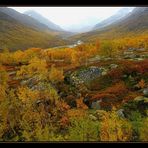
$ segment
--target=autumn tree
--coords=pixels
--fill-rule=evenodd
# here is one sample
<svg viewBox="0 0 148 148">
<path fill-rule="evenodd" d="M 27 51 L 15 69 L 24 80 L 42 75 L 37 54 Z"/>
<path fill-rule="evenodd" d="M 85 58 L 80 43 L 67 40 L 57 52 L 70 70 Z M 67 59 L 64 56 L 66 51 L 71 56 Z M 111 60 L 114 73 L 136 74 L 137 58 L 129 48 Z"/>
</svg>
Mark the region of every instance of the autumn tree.
<svg viewBox="0 0 148 148">
<path fill-rule="evenodd" d="M 29 65 L 25 66 L 27 65 L 22 66 L 20 70 L 18 71 L 17 72 L 17 76 L 23 79 L 23 78 L 27 77 L 28 78 L 36 76 L 39 80 L 43 80 L 47 79 L 48 70 L 47 69 L 47 65 L 45 60 L 42 60 L 36 57 L 34 58 L 29 61 Z"/>
<path fill-rule="evenodd" d="M 114 109 L 113 110 L 110 114 L 109 112 L 110 115 L 106 116 L 103 121 L 102 120 L 100 127 L 101 125 L 100 130 L 100 140 L 103 141 L 130 141 L 132 135 L 132 131 L 131 124 L 125 119 L 120 118 Z"/>
<path fill-rule="evenodd" d="M 53 83 L 57 83 L 58 82 L 63 81 L 64 78 L 63 71 L 64 70 L 56 68 L 55 65 L 52 65 L 50 70 L 49 73 L 49 77 L 48 75 L 49 80 Z"/>
<path fill-rule="evenodd" d="M 113 43 L 110 41 L 104 41 L 106 42 L 102 43 L 100 49 L 101 47 L 100 52 L 100 54 L 107 57 L 113 57 L 115 54 L 115 52 L 113 48 Z"/>
<path fill-rule="evenodd" d="M 98 121 L 92 121 L 88 116 L 86 117 L 87 116 L 80 118 L 72 118 L 71 121 L 71 126 L 69 126 L 69 133 L 68 140 L 73 141 L 99 141 L 99 135 L 100 125 Z"/>
</svg>

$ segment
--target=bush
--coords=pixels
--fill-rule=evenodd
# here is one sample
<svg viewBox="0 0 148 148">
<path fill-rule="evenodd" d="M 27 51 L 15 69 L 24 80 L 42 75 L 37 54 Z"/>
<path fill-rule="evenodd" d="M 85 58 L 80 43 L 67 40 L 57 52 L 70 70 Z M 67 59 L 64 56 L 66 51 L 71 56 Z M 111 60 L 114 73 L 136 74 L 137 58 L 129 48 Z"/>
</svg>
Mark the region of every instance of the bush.
<svg viewBox="0 0 148 148">
<path fill-rule="evenodd" d="M 84 117 L 80 118 L 72 118 L 71 120 L 71 124 L 68 129 L 69 132 L 68 136 L 68 140 L 71 141 L 99 141 L 99 122 L 97 121 L 93 121 L 87 117 Z"/>
<path fill-rule="evenodd" d="M 58 69 L 54 67 L 56 66 L 52 65 L 49 73 L 49 79 L 52 83 L 56 83 L 64 80 L 63 70 L 62 69 Z"/>
<path fill-rule="evenodd" d="M 109 115 L 110 116 L 106 116 L 104 120 L 101 122 L 100 131 L 100 140 L 103 141 L 130 141 L 132 134 L 132 128 L 130 123 L 125 119 L 120 118 L 114 110 L 113 111 L 108 113 Z"/>
</svg>

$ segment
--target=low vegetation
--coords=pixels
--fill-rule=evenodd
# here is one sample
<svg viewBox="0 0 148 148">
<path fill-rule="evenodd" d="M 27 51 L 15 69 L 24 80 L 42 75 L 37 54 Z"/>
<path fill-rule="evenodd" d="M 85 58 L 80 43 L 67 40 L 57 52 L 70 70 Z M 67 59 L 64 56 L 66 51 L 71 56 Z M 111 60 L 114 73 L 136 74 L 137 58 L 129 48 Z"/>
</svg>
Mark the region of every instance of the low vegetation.
<svg viewBox="0 0 148 148">
<path fill-rule="evenodd" d="M 12 52 L 6 49 L 0 53 L 0 138 L 1 141 L 130 141 L 148 141 L 148 129 L 147 125 L 148 119 L 147 97 L 148 81 L 148 61 L 147 57 L 148 51 L 147 37 L 145 36 L 140 37 L 127 38 L 112 40 L 98 40 L 92 43 L 82 44 L 73 48 L 46 49 L 34 48 L 27 49 L 23 51 L 19 50 Z M 94 79 L 93 78 L 93 73 L 96 73 Z M 85 75 L 83 72 L 85 69 Z"/>
</svg>

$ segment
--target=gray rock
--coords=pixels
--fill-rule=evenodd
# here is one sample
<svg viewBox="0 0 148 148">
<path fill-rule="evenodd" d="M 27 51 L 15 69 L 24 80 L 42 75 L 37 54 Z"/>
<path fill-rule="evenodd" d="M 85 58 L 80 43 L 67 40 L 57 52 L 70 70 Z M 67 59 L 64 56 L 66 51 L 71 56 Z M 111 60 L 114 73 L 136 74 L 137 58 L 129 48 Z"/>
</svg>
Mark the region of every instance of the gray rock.
<svg viewBox="0 0 148 148">
<path fill-rule="evenodd" d="M 133 54 L 133 51 L 123 51 L 125 52 L 122 54 L 127 55 Z"/>
<path fill-rule="evenodd" d="M 148 98 L 143 96 L 138 96 L 133 100 L 137 102 L 142 101 L 145 103 L 148 103 Z"/>
<path fill-rule="evenodd" d="M 93 109 L 97 109 L 95 110 L 101 109 L 100 102 L 102 102 L 102 100 L 100 100 L 92 102 L 91 107 Z"/>
<path fill-rule="evenodd" d="M 130 47 L 128 50 L 129 51 L 134 51 L 138 49 Z"/>
<path fill-rule="evenodd" d="M 106 118 L 107 114 L 108 113 L 104 110 L 96 110 L 95 115 L 96 116 L 98 120 L 104 120 Z"/>
<path fill-rule="evenodd" d="M 125 111 L 123 109 L 119 109 L 117 112 L 118 116 L 122 118 L 125 118 L 123 111 Z"/>
<path fill-rule="evenodd" d="M 20 81 L 21 86 L 22 85 L 25 85 L 27 82 L 27 80 L 24 80 Z"/>
<path fill-rule="evenodd" d="M 124 76 L 123 74 L 123 78 L 125 78 L 129 77 L 125 74 Z"/>
<path fill-rule="evenodd" d="M 101 75 L 101 71 L 98 67 L 92 66 L 84 69 L 82 69 L 78 70 L 72 73 L 69 78 L 69 82 L 73 85 L 76 85 L 85 83 L 89 82 L 93 80 L 99 76 Z"/>
<path fill-rule="evenodd" d="M 112 64 L 109 66 L 111 70 L 112 69 L 119 67 L 118 66 L 117 64 Z"/>
<path fill-rule="evenodd" d="M 89 117 L 91 120 L 96 121 L 97 119 L 98 118 L 93 115 L 91 114 L 90 113 Z"/>
<path fill-rule="evenodd" d="M 145 88 L 143 91 L 144 96 L 148 97 L 148 88 Z"/>
<path fill-rule="evenodd" d="M 145 51 L 145 48 L 138 48 L 140 49 L 136 49 L 139 51 Z"/>
<path fill-rule="evenodd" d="M 101 57 L 100 56 L 96 56 L 94 57 L 89 59 L 88 61 L 91 63 L 98 61 L 102 60 L 101 59 Z"/>
<path fill-rule="evenodd" d="M 102 67 L 100 67 L 101 73 L 101 75 L 106 75 L 108 73 L 109 69 Z"/>
<path fill-rule="evenodd" d="M 113 59 L 111 57 L 107 57 L 103 59 L 105 60 L 103 61 L 108 61 Z"/>
<path fill-rule="evenodd" d="M 135 59 L 137 55 L 133 54 L 129 54 L 123 57 L 126 59 Z"/>
</svg>

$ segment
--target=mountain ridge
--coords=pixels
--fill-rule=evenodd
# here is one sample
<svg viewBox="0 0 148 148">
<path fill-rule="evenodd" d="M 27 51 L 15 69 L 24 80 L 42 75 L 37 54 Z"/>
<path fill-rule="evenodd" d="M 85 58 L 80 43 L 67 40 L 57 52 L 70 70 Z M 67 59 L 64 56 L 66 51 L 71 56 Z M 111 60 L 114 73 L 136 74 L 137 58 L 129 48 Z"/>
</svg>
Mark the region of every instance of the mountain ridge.
<svg viewBox="0 0 148 148">
<path fill-rule="evenodd" d="M 148 7 L 135 7 L 132 12 L 128 15 L 118 21 L 117 22 L 105 27 L 85 33 L 80 34 L 72 36 L 70 39 L 74 41 L 77 40 L 81 39 L 83 41 L 90 41 L 94 40 L 98 38 L 107 39 L 111 39 L 123 36 L 127 34 L 128 33 L 133 34 L 137 33 L 138 36 L 138 33 L 142 33 L 148 31 L 148 18 L 147 20 L 148 12 Z"/>
<path fill-rule="evenodd" d="M 49 47 L 58 46 L 66 44 L 66 41 L 61 38 L 56 32 L 48 30 L 49 29 L 43 26 L 41 29 L 40 26 L 29 26 L 29 25 L 25 23 L 23 24 L 21 20 L 20 22 L 20 18 L 17 20 L 16 16 L 21 16 L 21 13 L 17 12 L 18 11 L 13 11 L 14 13 L 12 14 L 18 14 L 15 16 L 11 16 L 12 13 L 8 13 L 8 12 L 12 12 L 12 10 L 12 9 L 4 7 L 0 7 L 0 25 L 1 23 L 0 32 L 0 49 L 4 49 L 7 48 L 11 50 L 16 50 L 20 49 L 23 50 L 29 48 L 36 47 L 41 48 L 45 48 Z M 28 16 L 25 17 L 29 17 L 29 19 L 30 21 L 30 17 Z"/>
<path fill-rule="evenodd" d="M 22 14 L 25 14 L 37 20 L 41 23 L 47 26 L 51 29 L 58 31 L 64 31 L 64 29 L 63 29 L 59 26 L 52 22 L 46 18 L 42 16 L 42 15 L 37 12 L 33 10 L 29 10 L 27 11 L 26 11 Z"/>
<path fill-rule="evenodd" d="M 113 23 L 121 19 L 131 12 L 131 8 L 123 8 L 121 9 L 116 13 L 108 18 L 95 25 L 92 30 L 94 30 L 102 28 L 112 24 Z"/>
</svg>

